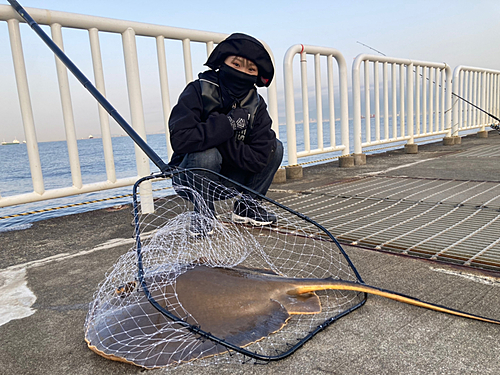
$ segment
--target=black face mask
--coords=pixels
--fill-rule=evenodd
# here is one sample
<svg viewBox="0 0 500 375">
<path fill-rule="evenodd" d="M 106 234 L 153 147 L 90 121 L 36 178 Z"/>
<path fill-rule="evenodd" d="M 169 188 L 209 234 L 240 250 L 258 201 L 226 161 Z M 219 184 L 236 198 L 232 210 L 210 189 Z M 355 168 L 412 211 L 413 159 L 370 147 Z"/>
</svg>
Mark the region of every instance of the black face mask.
<svg viewBox="0 0 500 375">
<path fill-rule="evenodd" d="M 257 76 L 250 75 L 239 71 L 223 63 L 219 69 L 219 81 L 229 92 L 233 99 L 237 100 L 241 100 L 247 95 L 250 90 L 254 88 L 257 81 Z"/>
</svg>

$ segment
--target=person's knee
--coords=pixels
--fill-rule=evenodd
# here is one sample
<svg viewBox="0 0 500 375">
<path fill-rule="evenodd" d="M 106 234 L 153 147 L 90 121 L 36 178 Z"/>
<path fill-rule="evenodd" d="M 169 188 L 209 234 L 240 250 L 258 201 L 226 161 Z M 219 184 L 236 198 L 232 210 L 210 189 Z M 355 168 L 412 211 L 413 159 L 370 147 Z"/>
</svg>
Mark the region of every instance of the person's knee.
<svg viewBox="0 0 500 375">
<path fill-rule="evenodd" d="M 278 169 L 281 164 L 283 157 L 284 152 L 284 148 L 282 143 L 280 140 L 276 139 L 276 147 L 270 160 L 268 164 L 268 165 L 272 166 L 273 169 Z"/>
<path fill-rule="evenodd" d="M 215 148 L 211 148 L 204 151 L 186 154 L 180 166 L 180 167 L 185 168 L 202 168 L 218 172 L 221 170 L 222 162 L 222 157 L 219 151 Z"/>
<path fill-rule="evenodd" d="M 276 139 L 277 143 L 275 153 L 275 159 L 278 159 L 281 164 L 282 158 L 283 160 L 284 148 L 283 143 L 278 139 Z"/>
</svg>

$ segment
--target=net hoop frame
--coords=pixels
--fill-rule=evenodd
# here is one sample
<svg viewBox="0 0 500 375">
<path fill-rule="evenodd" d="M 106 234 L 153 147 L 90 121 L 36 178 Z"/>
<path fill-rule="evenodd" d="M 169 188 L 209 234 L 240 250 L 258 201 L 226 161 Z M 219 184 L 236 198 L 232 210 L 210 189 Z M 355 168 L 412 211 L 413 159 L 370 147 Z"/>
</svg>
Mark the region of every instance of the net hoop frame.
<svg viewBox="0 0 500 375">
<path fill-rule="evenodd" d="M 286 358 L 295 352 L 313 337 L 339 319 L 364 305 L 367 299 L 367 293 L 363 293 L 363 298 L 359 303 L 340 313 L 326 320 L 305 336 L 294 345 L 287 350 L 277 355 L 264 355 L 250 351 L 226 341 L 203 330 L 198 326 L 193 325 L 173 314 L 161 306 L 152 296 L 146 283 L 142 257 L 142 245 L 140 237 L 139 203 L 138 196 L 138 190 L 139 186 L 142 182 L 154 179 L 170 178 L 181 173 L 190 172 L 194 173 L 199 172 L 212 175 L 233 185 L 248 193 L 249 193 L 298 217 L 312 224 L 322 231 L 333 242 L 344 257 L 348 265 L 359 283 L 364 284 L 363 280 L 354 265 L 341 245 L 338 241 L 328 230 L 318 223 L 310 218 L 282 204 L 243 185 L 216 172 L 202 168 L 191 168 L 185 169 L 180 168 L 166 172 L 158 172 L 141 178 L 133 185 L 133 207 L 136 251 L 137 259 L 137 274 L 139 284 L 148 300 L 154 308 L 166 317 L 176 323 L 184 327 L 192 333 L 200 336 L 222 346 L 256 360 L 260 360 L 266 362 L 277 361 Z"/>
</svg>

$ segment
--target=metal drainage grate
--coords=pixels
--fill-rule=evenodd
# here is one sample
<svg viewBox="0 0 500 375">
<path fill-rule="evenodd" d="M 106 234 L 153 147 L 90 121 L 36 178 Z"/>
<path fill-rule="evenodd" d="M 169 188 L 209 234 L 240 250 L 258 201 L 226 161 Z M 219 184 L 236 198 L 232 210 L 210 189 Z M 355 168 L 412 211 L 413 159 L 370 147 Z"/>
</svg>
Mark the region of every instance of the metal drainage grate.
<svg viewBox="0 0 500 375">
<path fill-rule="evenodd" d="M 288 197 L 279 201 L 284 204 L 308 216 L 324 226 L 341 241 L 366 247 L 402 253 L 475 267 L 500 271 L 500 183 L 488 181 L 470 181 L 389 177 L 367 177 L 358 180 L 335 184 Z"/>
<path fill-rule="evenodd" d="M 472 149 L 459 153 L 454 155 L 454 157 L 478 157 L 485 158 L 496 157 L 500 157 L 500 146 L 496 145 L 486 145 L 484 146 L 476 147 Z"/>
</svg>

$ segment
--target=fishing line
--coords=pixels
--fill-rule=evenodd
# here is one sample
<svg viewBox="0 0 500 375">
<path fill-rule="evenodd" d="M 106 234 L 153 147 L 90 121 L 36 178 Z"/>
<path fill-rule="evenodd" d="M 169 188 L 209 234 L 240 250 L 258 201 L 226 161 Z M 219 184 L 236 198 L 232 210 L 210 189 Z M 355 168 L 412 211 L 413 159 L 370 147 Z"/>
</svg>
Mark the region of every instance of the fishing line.
<svg viewBox="0 0 500 375">
<path fill-rule="evenodd" d="M 356 42 L 378 53 L 384 56 L 388 56 L 387 55 L 367 45 L 358 41 Z"/>
</svg>

